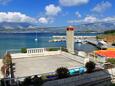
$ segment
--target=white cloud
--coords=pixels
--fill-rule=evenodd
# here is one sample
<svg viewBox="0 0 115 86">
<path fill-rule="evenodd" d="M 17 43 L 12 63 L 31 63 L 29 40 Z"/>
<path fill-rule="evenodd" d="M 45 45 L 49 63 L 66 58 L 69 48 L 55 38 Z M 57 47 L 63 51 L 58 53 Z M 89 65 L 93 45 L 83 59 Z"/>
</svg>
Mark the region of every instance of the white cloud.
<svg viewBox="0 0 115 86">
<path fill-rule="evenodd" d="M 12 0 L 0 0 L 0 4 L 3 5 L 5 5 L 11 1 Z"/>
<path fill-rule="evenodd" d="M 38 19 L 39 23 L 43 24 L 47 24 L 48 22 L 47 18 L 43 17 L 41 17 Z"/>
<path fill-rule="evenodd" d="M 102 20 L 105 22 L 115 22 L 115 17 L 107 17 Z"/>
<path fill-rule="evenodd" d="M 99 13 L 103 12 L 110 8 L 112 5 L 111 3 L 107 1 L 105 3 L 104 1 L 102 2 L 97 4 L 92 10 L 93 11 Z"/>
<path fill-rule="evenodd" d="M 33 18 L 19 12 L 7 12 L 9 13 L 4 12 L 0 12 L 0 22 L 23 22 L 36 23 L 37 22 L 36 19 Z"/>
<path fill-rule="evenodd" d="M 87 16 L 83 19 L 77 20 L 69 20 L 68 23 L 89 23 L 102 22 L 115 22 L 115 17 L 108 17 L 100 18 L 100 19 L 96 17 L 92 16 Z"/>
<path fill-rule="evenodd" d="M 52 17 L 48 17 L 50 16 L 46 17 L 40 17 L 38 20 L 39 23 L 44 24 L 50 24 L 54 22 L 54 18 Z"/>
<path fill-rule="evenodd" d="M 58 14 L 60 11 L 61 13 L 61 8 L 58 6 L 56 6 L 52 4 L 49 5 L 45 7 L 46 13 L 46 15 L 50 16 L 54 16 Z"/>
<path fill-rule="evenodd" d="M 93 23 L 97 21 L 97 18 L 93 16 L 87 16 L 83 19 L 79 20 L 69 20 L 68 23 Z"/>
<path fill-rule="evenodd" d="M 47 19 L 49 23 L 53 23 L 55 18 L 53 17 L 47 17 Z"/>
<path fill-rule="evenodd" d="M 97 21 L 97 18 L 93 16 L 86 16 L 84 20 L 84 22 L 95 23 L 93 22 Z"/>
<path fill-rule="evenodd" d="M 90 1 L 88 0 L 59 0 L 60 4 L 64 6 L 76 6 L 84 4 L 86 4 Z"/>
<path fill-rule="evenodd" d="M 75 13 L 78 18 L 81 18 L 81 15 L 78 11 Z"/>
</svg>

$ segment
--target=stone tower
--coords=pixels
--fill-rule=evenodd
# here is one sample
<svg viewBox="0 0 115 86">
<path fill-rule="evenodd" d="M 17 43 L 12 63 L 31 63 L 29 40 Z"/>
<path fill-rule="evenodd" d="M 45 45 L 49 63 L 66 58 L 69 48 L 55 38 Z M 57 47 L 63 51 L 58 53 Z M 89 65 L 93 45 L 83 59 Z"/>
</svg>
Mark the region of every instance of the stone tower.
<svg viewBox="0 0 115 86">
<path fill-rule="evenodd" d="M 68 28 L 67 26 L 66 33 L 66 47 L 69 53 L 74 54 L 74 27 L 70 26 Z"/>
</svg>

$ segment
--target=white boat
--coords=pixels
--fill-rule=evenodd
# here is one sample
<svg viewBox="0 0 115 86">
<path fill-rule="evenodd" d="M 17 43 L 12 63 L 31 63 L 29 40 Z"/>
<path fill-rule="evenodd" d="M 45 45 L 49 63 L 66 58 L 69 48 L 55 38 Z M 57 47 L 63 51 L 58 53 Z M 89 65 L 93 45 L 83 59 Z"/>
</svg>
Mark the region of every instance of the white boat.
<svg viewBox="0 0 115 86">
<path fill-rule="evenodd" d="M 36 43 L 38 40 L 37 35 L 37 31 L 36 34 L 36 38 L 34 40 Z"/>
<path fill-rule="evenodd" d="M 38 41 L 38 39 L 36 38 L 33 40 Z"/>
<path fill-rule="evenodd" d="M 74 41 L 77 43 L 82 43 L 82 40 L 78 39 Z"/>
<path fill-rule="evenodd" d="M 80 39 L 75 40 L 76 43 L 86 44 L 87 43 L 86 40 L 81 39 L 83 40 Z"/>
</svg>

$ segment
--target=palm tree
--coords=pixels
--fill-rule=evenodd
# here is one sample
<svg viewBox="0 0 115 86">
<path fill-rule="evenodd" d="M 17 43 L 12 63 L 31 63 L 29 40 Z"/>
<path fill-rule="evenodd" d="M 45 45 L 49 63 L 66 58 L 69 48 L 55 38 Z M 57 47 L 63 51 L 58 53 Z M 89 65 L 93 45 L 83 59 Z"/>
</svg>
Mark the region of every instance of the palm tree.
<svg viewBox="0 0 115 86">
<path fill-rule="evenodd" d="M 3 64 L 1 68 L 1 71 L 4 77 L 6 78 L 9 74 L 9 66 L 4 64 Z"/>
<path fill-rule="evenodd" d="M 3 58 L 3 64 L 4 64 L 2 68 L 1 67 L 2 71 L 2 72 L 5 76 L 6 78 L 9 74 L 10 72 L 11 74 L 11 78 L 13 75 L 13 74 L 12 70 L 13 72 L 12 67 L 12 59 L 10 53 L 6 53 L 6 54 Z"/>
<path fill-rule="evenodd" d="M 12 63 L 12 59 L 10 53 L 6 53 L 6 54 L 3 58 L 3 63 L 7 65 L 10 65 Z"/>
</svg>

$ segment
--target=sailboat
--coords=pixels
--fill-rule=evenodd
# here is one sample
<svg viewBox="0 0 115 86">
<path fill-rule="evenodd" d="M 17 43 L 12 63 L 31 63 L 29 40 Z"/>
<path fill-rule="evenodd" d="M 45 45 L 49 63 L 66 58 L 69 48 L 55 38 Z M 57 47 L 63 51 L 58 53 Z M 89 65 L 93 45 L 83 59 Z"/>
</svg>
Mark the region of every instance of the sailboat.
<svg viewBox="0 0 115 86">
<path fill-rule="evenodd" d="M 37 36 L 37 31 L 36 33 L 36 38 L 34 39 L 36 43 L 38 41 Z"/>
</svg>

